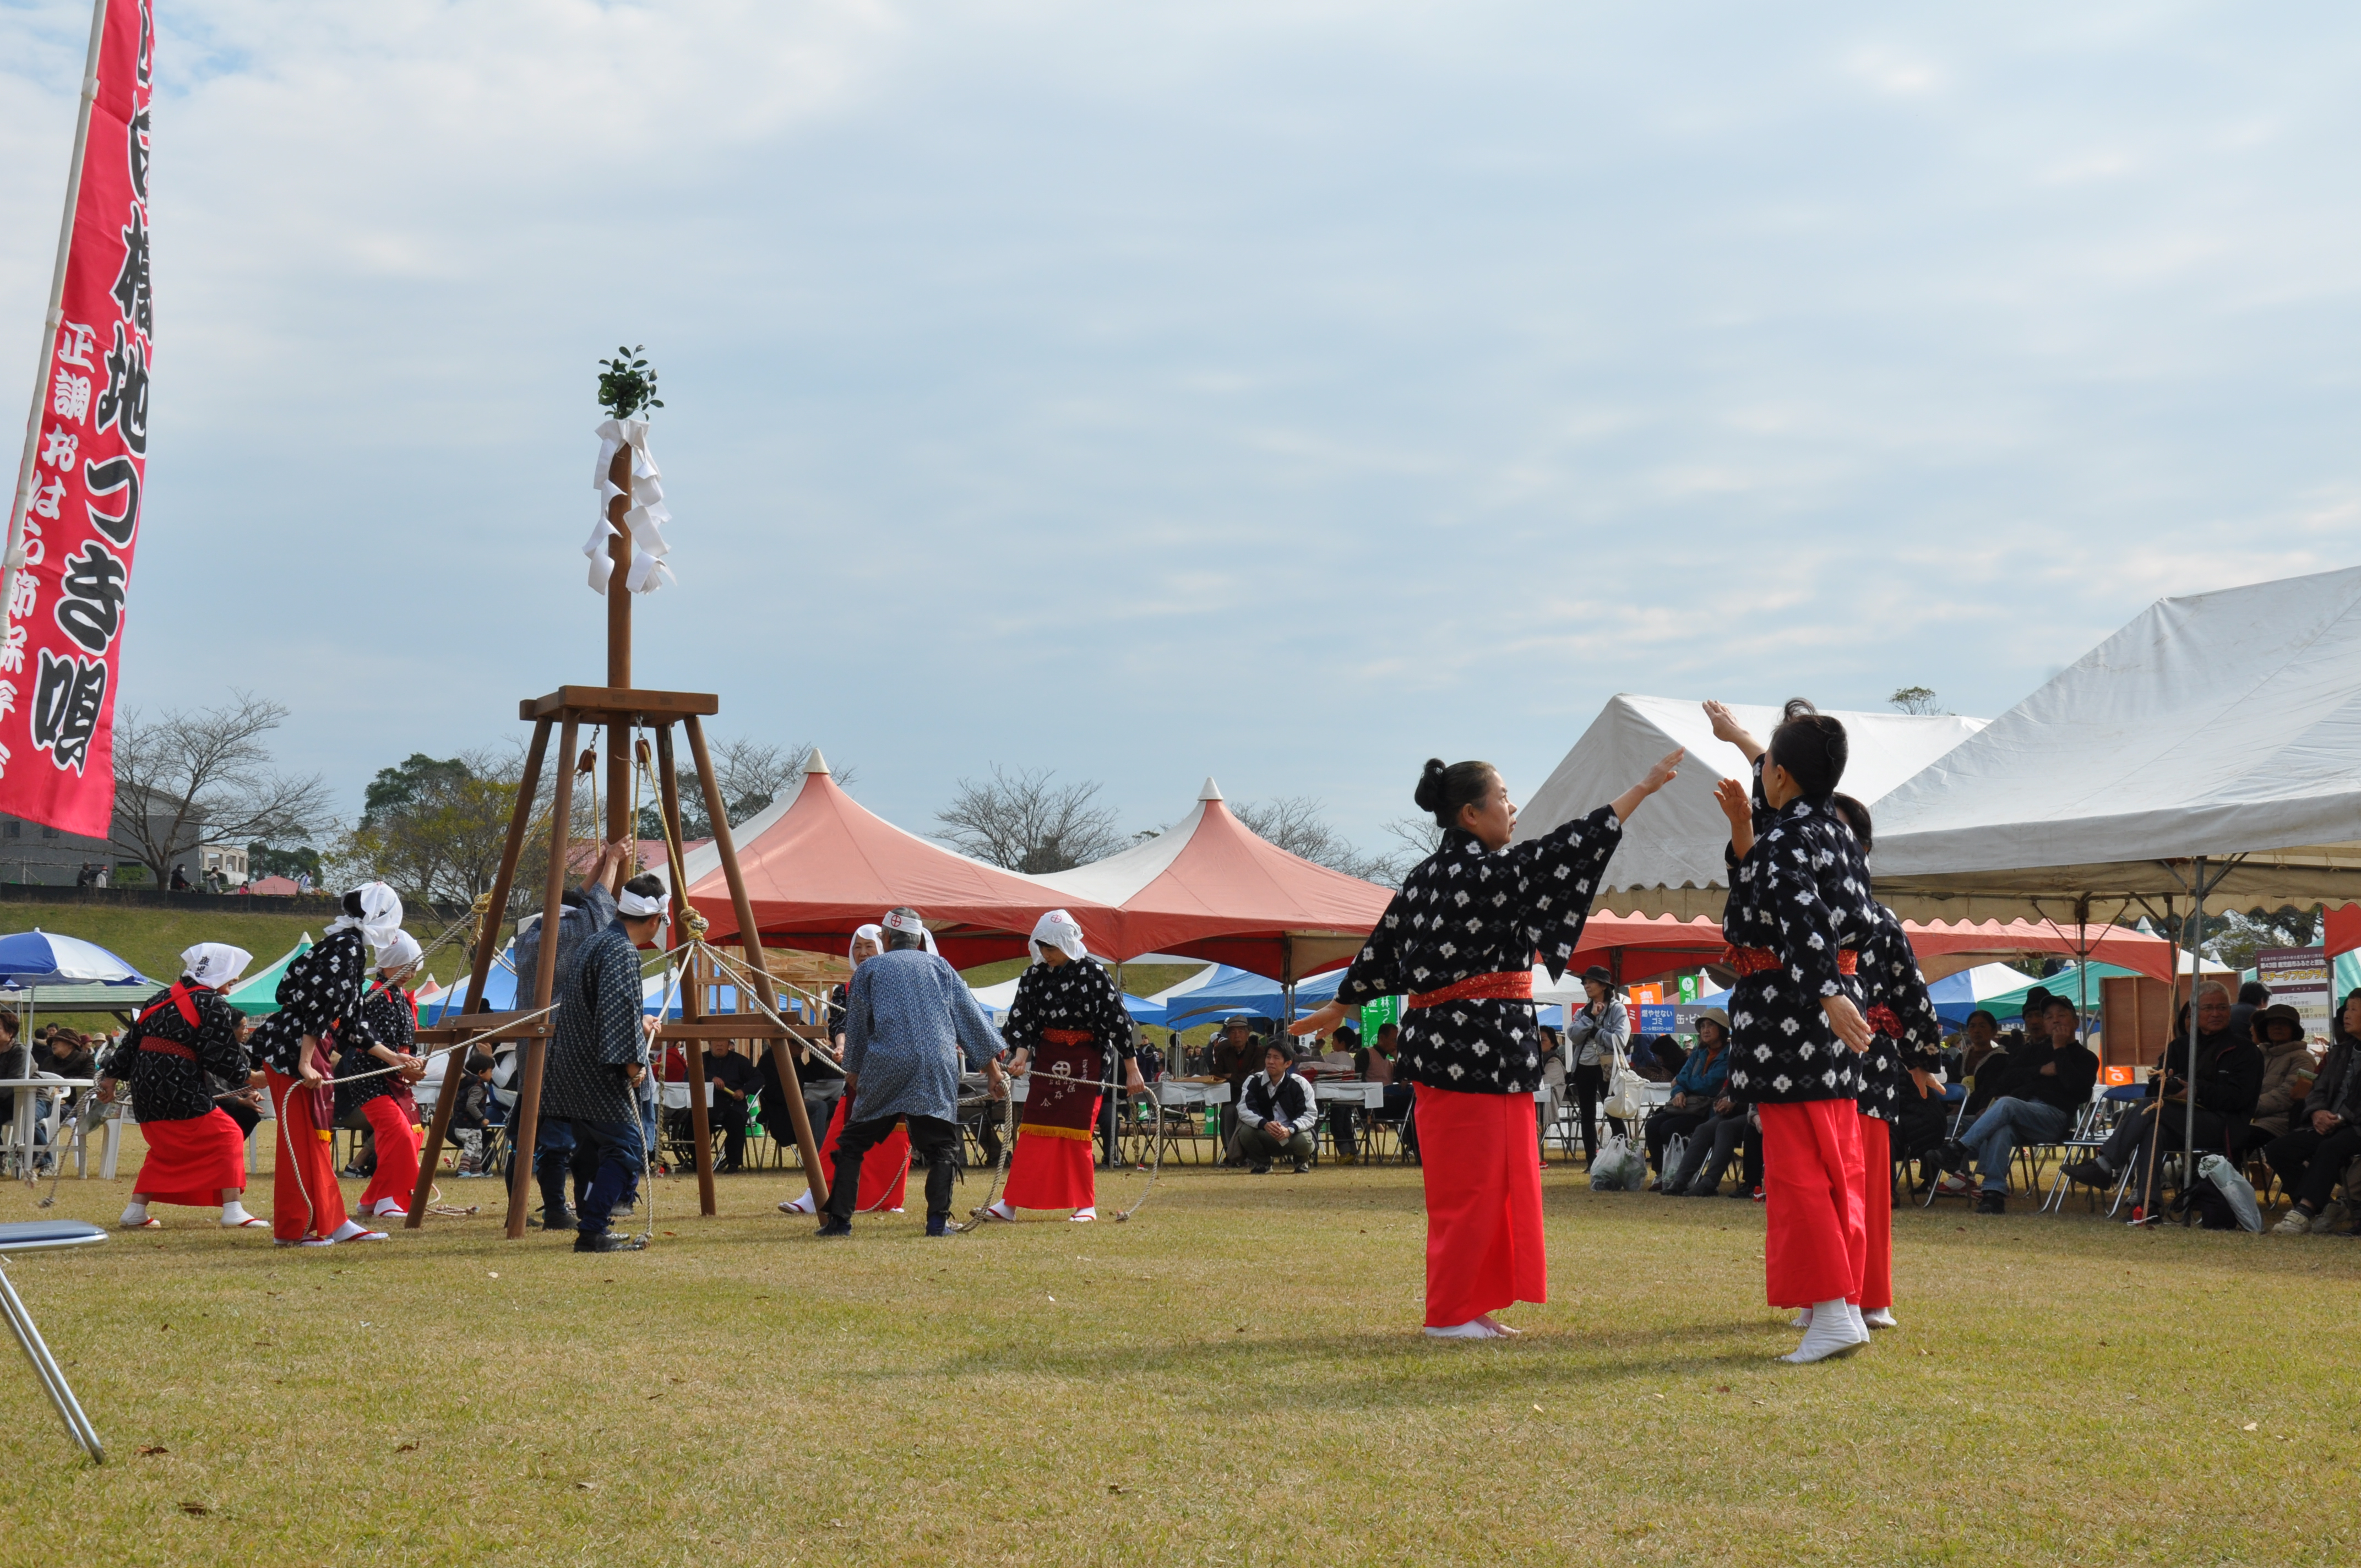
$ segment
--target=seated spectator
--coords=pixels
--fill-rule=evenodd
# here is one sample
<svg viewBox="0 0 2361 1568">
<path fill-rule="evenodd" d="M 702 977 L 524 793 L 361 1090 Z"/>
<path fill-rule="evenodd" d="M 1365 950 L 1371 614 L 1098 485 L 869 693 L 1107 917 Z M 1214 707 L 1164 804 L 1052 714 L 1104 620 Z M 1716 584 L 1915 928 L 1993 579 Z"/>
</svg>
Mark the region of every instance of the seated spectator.
<svg viewBox="0 0 2361 1568">
<path fill-rule="evenodd" d="M 1631 1054 L 1631 1066 L 1647 1081 L 1669 1083 L 1676 1078 L 1690 1053 L 1672 1035 L 1659 1035 L 1636 1044 Z"/>
<path fill-rule="evenodd" d="M 1939 1058 L 1927 1058 L 1910 1066 L 1908 1080 L 1902 1086 L 1899 1120 L 1890 1127 L 1891 1157 L 1897 1162 L 1920 1161 L 1923 1179 L 1930 1182 L 1936 1179 L 1932 1157 L 1945 1141 L 1953 1119 L 1953 1104 L 1947 1097 L 1947 1078 Z"/>
<path fill-rule="evenodd" d="M 60 1027 L 50 1035 L 47 1051 L 33 1063 L 33 1071 L 69 1080 L 95 1078 L 95 1056 L 87 1038 Z M 82 1091 L 74 1091 L 61 1097 L 70 1107 Z"/>
<path fill-rule="evenodd" d="M 1330 1049 L 1321 1057 L 1318 1064 L 1325 1075 L 1337 1080 L 1360 1080 L 1366 1055 L 1360 1049 L 1358 1032 L 1348 1025 L 1338 1028 L 1329 1040 Z M 1332 1138 L 1337 1147 L 1339 1163 L 1350 1165 L 1357 1161 L 1357 1132 L 1362 1107 L 1354 1102 L 1333 1102 L 1328 1114 Z"/>
<path fill-rule="evenodd" d="M 1726 1100 L 1729 1025 L 1726 1013 L 1717 1007 L 1698 1015 L 1696 1022 L 1699 1045 L 1688 1054 L 1673 1080 L 1674 1091 L 1668 1102 L 1649 1115 L 1642 1133 L 1649 1163 L 1658 1172 L 1658 1179 L 1650 1184 L 1650 1190 L 1681 1191 L 1680 1184 L 1668 1184 L 1663 1160 L 1665 1142 L 1675 1135 L 1689 1138 L 1693 1146 L 1701 1126 L 1715 1114 L 1715 1105 Z"/>
<path fill-rule="evenodd" d="M 2290 1132 L 2293 1113 L 2303 1104 L 2316 1075 L 2317 1066 L 2305 1036 L 2301 1015 L 2293 1005 L 2280 1003 L 2263 1007 L 2253 1017 L 2255 1037 L 2264 1061 L 2262 1082 L 2242 1153 L 2259 1148 Z"/>
<path fill-rule="evenodd" d="M 748 1098 L 760 1091 L 762 1077 L 753 1064 L 738 1051 L 735 1040 L 715 1040 L 705 1054 L 703 1064 L 706 1080 L 714 1086 L 713 1102 L 708 1110 L 709 1126 L 718 1126 L 724 1135 L 724 1157 L 718 1170 L 724 1175 L 741 1171 L 749 1117 Z"/>
<path fill-rule="evenodd" d="M 1940 1161 L 1947 1172 L 1940 1183 L 1944 1190 L 1962 1194 L 1972 1190 L 1963 1173 L 1971 1157 L 1982 1179 L 1976 1213 L 2004 1214 L 2009 1163 L 2018 1143 L 2052 1143 L 2067 1135 L 2081 1107 L 2089 1102 L 2100 1069 L 2097 1059 L 2077 1038 L 2078 1014 L 2070 1001 L 2054 997 L 2044 1003 L 2047 1036 L 2012 1052 L 2006 1078 L 1993 1082 L 1991 1102 L 1960 1141 L 1947 1146 Z M 1992 1058 L 1987 1057 L 1980 1080 L 1993 1073 Z"/>
<path fill-rule="evenodd" d="M 2247 981 L 2240 986 L 2236 1002 L 2232 1008 L 2233 1026 L 2246 1031 L 2258 1046 L 2263 1044 L 2263 1034 L 2257 1023 L 2257 1015 L 2271 1003 L 2271 992 L 2268 987 L 2257 981 Z"/>
<path fill-rule="evenodd" d="M 2315 1229 L 2349 1161 L 2361 1155 L 2361 989 L 2348 993 L 2333 1029 L 2334 1042 L 2301 1106 L 2301 1124 L 2269 1143 L 2263 1157 L 2295 1200 L 2290 1212 L 2275 1227 L 2276 1234 L 2300 1234 Z"/>
<path fill-rule="evenodd" d="M 0 1011 L 0 1079 L 14 1080 L 28 1077 L 29 1047 L 19 1040 L 20 1022 L 14 1011 Z M 13 1116 L 15 1095 L 13 1089 L 0 1089 L 0 1122 Z"/>
<path fill-rule="evenodd" d="M 1415 1102 L 1413 1086 L 1396 1082 L 1394 1071 L 1398 1047 L 1398 1025 L 1382 1024 L 1364 1058 L 1363 1080 L 1385 1085 L 1382 1108 L 1375 1112 L 1375 1119 L 1395 1123 L 1399 1128 L 1403 1153 L 1415 1163 L 1418 1147 L 1414 1113 Z"/>
<path fill-rule="evenodd" d="M 2012 1070 L 2010 1044 L 2023 1045 L 2023 1030 L 2014 1032 L 2010 1041 L 2000 1037 L 1997 1020 L 1989 1011 L 1980 1009 L 1971 1014 L 1966 1026 L 1966 1044 L 1962 1053 L 1961 1081 L 1967 1085 L 1966 1114 L 1972 1118 L 1991 1102 Z M 2037 986 L 2024 1003 L 2028 1012 L 2038 1005 L 2046 1013 L 2048 993 Z M 2039 1032 L 2046 1036 L 2046 1026 Z"/>
<path fill-rule="evenodd" d="M 2193 1119 L 2197 1151 L 2233 1154 L 2233 1139 L 2242 1142 L 2246 1122 L 2254 1113 L 2262 1080 L 2264 1058 L 2252 1040 L 2233 1025 L 2231 995 L 2224 985 L 2211 981 L 2199 985 L 2196 994 L 2196 1058 Z M 2190 1055 L 2187 1034 L 2177 1032 L 2150 1077 L 2149 1103 L 2123 1120 L 2093 1157 L 2064 1166 L 2063 1173 L 2071 1180 L 2100 1187 L 2110 1186 L 2127 1168 L 2140 1171 L 2136 1201 L 2144 1216 L 2155 1215 L 2155 1177 L 2161 1161 L 2147 1157 L 2147 1141 L 2161 1113 L 2169 1115 L 2166 1148 L 2181 1147 L 2191 1097 L 2187 1078 Z"/>
<path fill-rule="evenodd" d="M 1314 1150 L 1312 1131 L 1317 1121 L 1316 1102 L 1309 1081 L 1294 1070 L 1290 1050 L 1275 1042 L 1266 1047 L 1264 1070 L 1250 1076 L 1236 1108 L 1238 1127 L 1231 1146 L 1232 1157 L 1246 1162 L 1254 1174 L 1268 1174 L 1274 1157 L 1282 1153 L 1292 1159 L 1295 1174 L 1308 1172 Z"/>
</svg>

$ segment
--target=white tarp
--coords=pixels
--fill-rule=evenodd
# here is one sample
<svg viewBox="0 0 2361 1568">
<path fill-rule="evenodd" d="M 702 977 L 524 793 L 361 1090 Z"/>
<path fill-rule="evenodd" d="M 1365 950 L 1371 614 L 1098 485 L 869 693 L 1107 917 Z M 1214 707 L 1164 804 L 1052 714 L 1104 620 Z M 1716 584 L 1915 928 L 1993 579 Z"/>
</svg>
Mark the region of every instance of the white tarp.
<svg viewBox="0 0 2361 1568">
<path fill-rule="evenodd" d="M 1714 798 L 1714 785 L 1723 777 L 1751 780 L 1751 770 L 1737 747 L 1714 739 L 1699 701 L 1624 694 L 1614 696 L 1521 811 L 1517 840 L 1531 839 L 1615 799 L 1675 746 L 1688 751 L 1677 779 L 1637 810 L 1608 870 L 1609 889 L 1596 905 L 1602 912 L 1720 916 L 1730 826 Z M 1843 789 L 1872 806 L 1894 788 L 1979 731 L 1984 720 L 1960 717 L 1842 712 L 1851 748 Z M 1741 725 L 1766 742 L 1782 712 L 1775 706 L 1731 705 Z"/>
<path fill-rule="evenodd" d="M 1948 894 L 1950 916 L 2001 915 L 2075 896 L 2181 894 L 2196 856 L 2209 857 L 2209 878 L 2235 858 L 2215 904 L 2343 902 L 2361 894 L 2361 567 L 2162 600 L 1972 738 L 1892 794 L 1880 806 L 1872 866 L 1881 891 L 1927 909 Z"/>
</svg>

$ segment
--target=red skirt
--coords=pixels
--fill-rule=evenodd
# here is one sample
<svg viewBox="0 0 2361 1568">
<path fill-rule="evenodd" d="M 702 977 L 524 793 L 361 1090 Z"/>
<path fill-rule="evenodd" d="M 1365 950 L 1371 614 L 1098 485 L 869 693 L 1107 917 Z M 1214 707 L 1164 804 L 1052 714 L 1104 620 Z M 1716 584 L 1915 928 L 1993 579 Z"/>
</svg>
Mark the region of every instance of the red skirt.
<svg viewBox="0 0 2361 1568">
<path fill-rule="evenodd" d="M 407 1210 L 416 1184 L 421 1149 L 420 1129 L 414 1124 L 414 1102 L 406 1096 L 377 1095 L 362 1106 L 362 1113 L 375 1135 L 376 1165 L 373 1176 L 361 1199 L 365 1213 L 384 1198 L 392 1198 Z"/>
<path fill-rule="evenodd" d="M 1013 1207 L 1044 1210 L 1089 1208 L 1095 1205 L 1093 1135 L 1087 1127 L 1079 1129 L 1020 1124 L 1012 1155 L 1003 1200 Z"/>
<path fill-rule="evenodd" d="M 148 1151 L 133 1190 L 149 1202 L 203 1207 L 220 1205 L 222 1190 L 243 1190 L 246 1185 L 244 1135 L 236 1123 L 217 1106 L 197 1118 L 137 1124 Z"/>
<path fill-rule="evenodd" d="M 1415 1086 L 1415 1113 L 1428 1218 L 1425 1323 L 1437 1328 L 1463 1323 L 1519 1300 L 1546 1302 L 1547 1264 L 1543 1229 L 1540 1173 L 1533 1145 L 1533 1095 L 1468 1093 L 1441 1090 L 1422 1083 Z"/>
<path fill-rule="evenodd" d="M 1861 1193 L 1861 1119 L 1852 1100 L 1760 1104 L 1764 1149 L 1766 1292 L 1772 1307 L 1798 1308 L 1828 1300 L 1861 1297 L 1867 1248 Z"/>
<path fill-rule="evenodd" d="M 901 1210 L 905 1203 L 906 1185 L 910 1165 L 910 1146 L 906 1126 L 898 1124 L 885 1140 L 869 1149 L 863 1157 L 855 1212 L 869 1213 Z M 833 1176 L 837 1150 L 847 1118 L 846 1101 L 839 1097 L 821 1150 L 822 1168 Z"/>
<path fill-rule="evenodd" d="M 1862 1147 L 1861 1189 L 1865 1228 L 1865 1253 L 1863 1275 L 1859 1292 L 1851 1300 L 1865 1311 L 1887 1309 L 1892 1306 L 1892 1213 L 1893 1179 L 1889 1125 L 1879 1118 L 1862 1114 L 1860 1127 Z"/>
<path fill-rule="evenodd" d="M 345 1225 L 348 1217 L 334 1168 L 329 1130 L 314 1121 L 314 1095 L 298 1080 L 266 1069 L 268 1091 L 277 1121 L 278 1136 L 273 1185 L 273 1227 L 276 1239 L 293 1243 L 312 1236 L 327 1237 Z"/>
</svg>

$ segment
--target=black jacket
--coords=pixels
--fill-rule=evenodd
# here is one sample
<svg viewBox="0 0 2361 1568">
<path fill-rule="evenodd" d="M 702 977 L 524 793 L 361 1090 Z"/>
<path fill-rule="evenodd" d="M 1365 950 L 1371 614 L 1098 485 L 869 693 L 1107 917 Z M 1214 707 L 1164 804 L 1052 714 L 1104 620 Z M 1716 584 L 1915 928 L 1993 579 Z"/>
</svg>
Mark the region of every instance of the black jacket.
<svg viewBox="0 0 2361 1568">
<path fill-rule="evenodd" d="M 2361 1073 L 2355 1070 L 2361 1050 L 2350 1038 L 2339 1038 L 2330 1050 L 2294 1124 L 2307 1127 L 2313 1113 L 2325 1110 L 2351 1123 L 2361 1123 Z"/>
<path fill-rule="evenodd" d="M 2198 1107 L 2227 1119 L 2241 1121 L 2251 1117 L 2259 1096 L 2265 1066 L 2262 1051 L 2234 1025 L 2215 1033 L 2200 1032 L 2197 1040 L 2197 1061 L 2192 1083 Z M 2186 1077 L 2189 1073 L 2189 1045 L 2185 1037 L 2175 1037 L 2158 1065 L 2170 1073 Z"/>
<path fill-rule="evenodd" d="M 2022 1046 L 2009 1055 L 2007 1072 L 1999 1092 L 2006 1096 L 2049 1104 L 2072 1115 L 2089 1102 L 2100 1069 L 2096 1057 L 2078 1042 L 2061 1052 L 2046 1041 Z M 2041 1069 L 2055 1062 L 2057 1073 L 2045 1076 Z M 2259 1060 L 2256 1085 L 2259 1090 Z"/>
<path fill-rule="evenodd" d="M 1257 1071 L 1247 1080 L 1239 1102 L 1241 1119 L 1253 1126 L 1276 1117 L 1298 1131 L 1305 1130 L 1316 1118 L 1316 1097 L 1308 1080 L 1290 1069 L 1274 1087 L 1265 1071 Z"/>
</svg>

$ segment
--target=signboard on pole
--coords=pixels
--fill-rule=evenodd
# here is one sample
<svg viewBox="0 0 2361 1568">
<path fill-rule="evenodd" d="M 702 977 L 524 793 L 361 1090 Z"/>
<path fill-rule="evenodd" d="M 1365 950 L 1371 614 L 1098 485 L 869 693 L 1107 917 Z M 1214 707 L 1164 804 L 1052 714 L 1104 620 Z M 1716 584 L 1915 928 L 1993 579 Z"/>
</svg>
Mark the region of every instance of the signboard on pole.
<svg viewBox="0 0 2361 1568">
<path fill-rule="evenodd" d="M 2292 1004 L 2302 1016 L 2306 1038 L 2328 1038 L 2331 1009 L 2332 964 L 2324 946 L 2296 948 L 2264 948 L 2256 953 L 2257 979 L 2272 992 L 2272 1003 Z"/>
<path fill-rule="evenodd" d="M 115 795 L 111 729 L 120 647 L 145 478 L 153 327 L 148 197 L 153 29 L 148 0 L 97 0 L 63 224 L 0 587 L 0 811 L 100 839 L 110 835 Z"/>
<path fill-rule="evenodd" d="M 1375 1042 L 1378 1029 L 1387 1024 L 1399 1024 L 1403 998 L 1389 996 L 1376 999 L 1363 1005 L 1360 1010 L 1361 1037 L 1365 1045 Z"/>
</svg>

